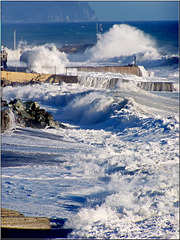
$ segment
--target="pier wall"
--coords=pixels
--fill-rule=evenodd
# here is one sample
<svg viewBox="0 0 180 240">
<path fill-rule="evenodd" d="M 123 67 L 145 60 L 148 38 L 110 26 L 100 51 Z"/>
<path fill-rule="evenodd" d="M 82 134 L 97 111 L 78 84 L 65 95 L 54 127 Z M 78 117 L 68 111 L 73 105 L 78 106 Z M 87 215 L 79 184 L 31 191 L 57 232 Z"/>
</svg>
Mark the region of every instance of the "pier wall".
<svg viewBox="0 0 180 240">
<path fill-rule="evenodd" d="M 1 227 L 4 228 L 13 229 L 11 228 L 18 229 L 42 229 L 46 230 L 50 229 L 50 221 L 48 218 L 44 217 L 26 217 L 22 214 L 18 213 L 20 212 L 9 210 L 10 209 L 1 208 Z"/>
<path fill-rule="evenodd" d="M 143 74 L 139 66 L 134 65 L 131 65 L 127 66 L 89 66 L 83 67 L 85 66 L 78 67 L 74 67 L 74 69 L 77 69 L 77 71 L 94 72 L 110 72 L 114 73 L 129 74 L 140 76 L 143 76 Z M 69 67 L 67 67 L 67 72 L 73 68 Z"/>
<path fill-rule="evenodd" d="M 77 76 L 61 75 L 45 74 L 33 73 L 15 72 L 6 71 L 2 71 L 1 74 L 1 85 L 2 87 L 13 83 L 33 83 L 44 82 L 57 83 L 62 82 L 73 83 L 77 83 Z"/>
<path fill-rule="evenodd" d="M 2 71 L 1 74 L 1 85 L 2 87 L 7 85 L 19 83 L 38 83 L 42 82 L 57 83 L 63 82 L 70 83 L 76 83 L 81 82 L 79 77 L 76 75 L 58 75 L 46 74 L 30 73 L 18 72 Z M 97 71 L 95 72 L 101 71 L 99 72 L 105 71 L 109 72 L 116 71 L 121 71 L 122 74 L 123 70 L 126 74 L 134 74 L 132 73 L 140 74 L 140 68 L 137 67 L 139 66 L 132 66 L 116 67 L 118 66 L 111 67 L 107 66 L 109 67 L 78 67 L 78 71 Z M 142 89 L 149 91 L 174 91 L 174 86 L 173 82 L 169 81 L 170 82 L 153 82 L 149 81 L 143 82 L 144 81 L 136 83 L 138 84 L 136 85 Z M 118 78 L 111 78 L 109 82 L 108 79 L 106 85 L 108 86 L 105 88 L 110 88 L 115 87 L 116 84 L 118 80 Z M 98 83 L 95 85 L 101 84 L 101 80 L 93 78 L 95 79 L 92 81 Z M 88 75 L 86 80 L 85 78 L 85 80 L 87 86 L 88 79 Z M 74 68 L 69 68 L 70 71 Z M 67 67 L 67 71 L 68 73 L 68 69 Z M 126 80 L 127 82 L 130 80 Z"/>
<path fill-rule="evenodd" d="M 137 84 L 138 87 L 145 90 L 150 91 L 164 91 L 173 92 L 174 90 L 174 86 L 173 82 L 141 82 Z"/>
<path fill-rule="evenodd" d="M 38 79 L 42 74 L 41 75 L 36 73 L 32 73 L 16 72 L 6 71 L 2 71 L 1 74 L 1 78 L 2 82 L 4 80 L 11 82 L 14 82 L 25 83 L 29 82 L 34 79 Z M 48 76 L 43 76 L 43 78 L 44 80 L 50 76 L 51 75 L 46 75 Z"/>
</svg>

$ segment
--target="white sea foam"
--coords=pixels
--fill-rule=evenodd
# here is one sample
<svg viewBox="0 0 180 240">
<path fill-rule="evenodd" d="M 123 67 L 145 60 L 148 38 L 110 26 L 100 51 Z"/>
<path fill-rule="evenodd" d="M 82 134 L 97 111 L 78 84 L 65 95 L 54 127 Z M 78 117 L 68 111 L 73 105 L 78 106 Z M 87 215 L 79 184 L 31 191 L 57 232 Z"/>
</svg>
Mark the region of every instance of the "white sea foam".
<svg viewBox="0 0 180 240">
<path fill-rule="evenodd" d="M 62 141 L 48 140 L 50 142 L 49 153 L 53 152 L 52 146 L 62 146 L 67 149 L 64 153 L 60 151 L 56 161 L 65 160 L 54 166 L 49 159 L 48 165 L 45 165 L 45 158 L 39 156 L 39 165 L 26 161 L 27 166 L 8 168 L 2 168 L 2 182 L 3 188 L 2 196 L 3 206 L 9 208 L 17 210 L 29 216 L 40 216 L 68 218 L 67 227 L 72 227 L 73 231 L 69 238 L 111 238 L 116 239 L 125 238 L 140 239 L 153 237 L 172 238 L 178 236 L 178 171 L 178 132 L 173 128 L 169 131 L 157 126 L 143 123 L 138 126 L 129 124 L 132 119 L 127 114 L 126 123 L 126 130 L 119 132 L 113 132 L 102 129 L 82 129 L 42 130 L 38 130 L 38 137 L 34 136 L 33 141 L 29 137 L 28 130 L 23 139 L 21 134 L 13 133 L 4 134 L 2 140 L 3 146 L 9 142 L 8 139 L 14 137 L 14 144 L 18 139 L 18 144 L 26 139 L 27 146 L 31 146 L 28 151 L 43 144 L 47 145 L 47 139 L 43 139 L 44 133 L 52 134 L 61 133 L 63 137 Z M 79 148 L 78 151 L 70 151 L 74 146 L 71 140 L 75 141 Z M 172 124 L 174 120 L 170 119 L 168 123 Z M 70 140 L 64 144 L 63 139 Z M 133 123 L 138 120 L 134 117 Z M 153 121 L 152 117 L 149 123 Z M 161 125 L 165 127 L 165 123 Z M 117 127 L 113 124 L 113 128 Z"/>
<path fill-rule="evenodd" d="M 8 101 L 15 98 L 37 101 L 41 107 L 52 113 L 54 119 L 69 125 L 68 129 L 32 129 L 19 127 L 17 123 L 13 122 L 12 129 L 3 133 L 1 146 L 2 152 L 2 206 L 11 209 L 18 211 L 28 216 L 45 216 L 51 218 L 67 218 L 66 227 L 73 227 L 73 232 L 67 237 L 71 238 L 132 239 L 178 239 L 179 235 L 179 137 L 178 94 L 174 92 L 153 93 L 139 89 L 133 82 L 141 80 L 136 76 L 127 76 L 132 81 L 128 83 L 120 81 L 125 76 L 118 76 L 119 79 L 112 88 L 106 83 L 117 76 L 107 73 L 89 73 L 80 75 L 79 84 L 52 84 L 46 83 L 23 86 L 7 86 L 3 88 L 4 98 Z M 108 32 L 102 35 L 98 43 L 86 56 L 91 52 L 91 56 L 95 59 L 95 48 L 98 56 L 101 52 L 103 58 L 112 63 L 108 58 L 113 58 L 117 55 L 110 41 L 114 44 L 118 57 L 114 61 L 132 59 L 132 54 L 138 55 L 140 61 L 154 71 L 154 76 L 150 76 L 149 80 L 161 79 L 174 80 L 178 86 L 179 71 L 175 63 L 177 59 L 172 56 L 159 58 L 154 41 L 138 29 L 125 25 L 116 25 Z M 58 61 L 57 56 L 66 64 L 67 56 L 59 54 L 53 45 L 29 46 L 22 43 L 20 48 L 26 53 L 26 62 L 30 65 L 37 60 L 41 68 L 45 63 L 45 59 L 39 59 L 37 55 L 44 56 L 51 55 L 49 59 Z M 19 61 L 20 51 L 9 52 L 10 59 Z M 122 40 L 119 36 L 124 37 L 128 44 L 123 51 L 117 47 Z M 107 48 L 107 54 L 102 48 L 104 43 Z M 112 55 L 108 55 L 111 48 Z"/>
<path fill-rule="evenodd" d="M 52 113 L 55 119 L 69 125 L 70 129 L 46 129 L 42 130 L 30 129 L 23 129 L 16 125 L 13 131 L 5 132 L 2 136 L 2 152 L 7 160 L 2 162 L 8 166 L 2 168 L 2 202 L 4 207 L 16 210 L 28 216 L 46 216 L 50 218 L 67 218 L 66 227 L 74 228 L 69 238 L 98 238 L 129 239 L 166 238 L 170 239 L 177 238 L 179 217 L 178 213 L 179 189 L 178 183 L 179 169 L 179 133 L 178 98 L 173 99 L 174 93 L 164 93 L 164 97 L 140 89 L 132 82 L 139 77 L 131 76 L 132 80 L 129 84 L 118 80 L 115 88 L 106 88 L 104 79 L 108 78 L 108 74 L 93 73 L 96 78 L 93 84 L 88 74 L 89 80 L 84 87 L 83 79 L 77 84 L 52 84 L 46 83 L 15 87 L 9 86 L 4 87 L 4 96 L 7 101 L 15 98 L 19 98 L 25 101 L 30 99 L 38 102 L 41 107 Z M 177 77 L 176 71 L 171 77 Z"/>
<path fill-rule="evenodd" d="M 6 48 L 4 49 L 6 50 L 8 54 L 7 63 L 8 66 L 12 66 L 19 67 L 24 66 L 25 68 L 26 64 L 27 63 L 20 62 L 21 50 L 20 48 L 19 48 L 15 50 L 10 49 Z"/>
<path fill-rule="evenodd" d="M 19 44 L 17 49 L 15 50 L 10 49 L 6 48 L 6 50 L 8 54 L 8 58 L 7 65 L 9 66 L 22 67 L 26 67 L 30 70 L 35 71 L 33 72 L 52 74 L 60 74 L 65 73 L 65 68 L 68 63 L 67 55 L 63 52 L 60 52 L 54 44 L 47 44 L 39 46 L 33 46 L 27 45 L 27 43 L 21 41 Z"/>
<path fill-rule="evenodd" d="M 20 60 L 26 63 L 29 69 L 39 73 L 50 73 L 57 74 L 64 73 L 65 71 L 65 67 L 68 62 L 68 60 L 66 54 L 61 52 L 57 49 L 55 45 L 51 44 L 51 45 L 38 46 L 32 47 L 32 48 L 28 50 L 24 50 L 22 56 L 21 54 Z"/>
<path fill-rule="evenodd" d="M 100 36 L 100 38 L 97 43 L 90 51 L 93 60 L 105 59 L 117 57 L 129 56 L 139 54 L 139 58 L 140 56 L 144 59 L 155 58 L 159 57 L 159 55 L 156 49 L 154 40 L 153 40 L 147 35 L 140 30 L 134 27 L 125 24 L 121 24 L 121 25 L 116 24 L 107 32 Z"/>
</svg>

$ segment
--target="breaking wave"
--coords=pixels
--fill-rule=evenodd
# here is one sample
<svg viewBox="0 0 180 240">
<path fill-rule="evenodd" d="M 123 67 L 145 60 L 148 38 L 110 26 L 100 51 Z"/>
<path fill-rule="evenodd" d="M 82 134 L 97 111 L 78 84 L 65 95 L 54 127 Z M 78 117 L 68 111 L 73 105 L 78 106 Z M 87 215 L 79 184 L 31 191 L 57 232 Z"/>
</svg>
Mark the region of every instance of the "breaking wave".
<svg viewBox="0 0 180 240">
<path fill-rule="evenodd" d="M 120 65 L 133 63 L 134 55 L 136 55 L 138 65 L 142 65 L 146 68 L 167 67 L 178 67 L 179 60 L 179 56 L 175 54 L 169 54 L 161 51 L 161 49 L 158 49 L 156 41 L 149 35 L 137 28 L 124 24 L 116 24 L 102 35 L 99 35 L 99 39 L 96 44 L 92 48 L 88 48 L 84 53 L 68 54 L 59 51 L 55 44 L 46 44 L 39 46 L 31 46 L 24 42 L 20 41 L 17 50 L 6 49 L 8 53 L 8 59 L 7 66 L 26 66 L 30 70 L 40 73 L 58 74 L 65 73 L 66 66 L 89 65 L 96 63 L 101 65 L 108 64 L 120 64 Z"/>
<path fill-rule="evenodd" d="M 24 51 L 20 58 L 20 61 L 25 62 L 30 69 L 36 72 L 47 73 L 47 74 L 50 73 L 50 74 L 55 73 L 64 73 L 65 71 L 65 67 L 68 62 L 68 60 L 66 54 L 63 52 L 59 52 L 59 51 L 54 44 L 41 46 L 36 46 L 29 50 Z"/>
<path fill-rule="evenodd" d="M 3 207 L 17 210 L 25 215 L 34 216 L 45 216 L 52 219 L 67 218 L 65 227 L 74 229 L 68 238 L 119 239 L 178 239 L 179 235 L 179 129 L 178 103 L 179 95 L 174 92 L 146 92 L 130 82 L 112 81 L 107 73 L 100 74 L 95 73 L 96 79 L 89 74 L 82 75 L 77 84 L 70 84 L 66 83 L 54 84 L 47 83 L 17 86 L 7 86 L 3 88 L 4 97 L 8 101 L 15 98 L 19 98 L 24 101 L 31 100 L 35 101 L 44 109 L 52 114 L 54 119 L 66 124 L 69 128 L 55 129 L 38 129 L 22 128 L 12 124 L 13 129 L 2 134 L 2 166 L 7 166 L 2 168 L 2 199 Z M 142 44 L 142 48 L 128 49 L 113 59 L 107 59 L 106 63 L 121 60 L 132 59 L 131 53 L 138 55 L 138 66 L 140 61 L 149 67 L 153 67 L 154 76 L 150 76 L 149 80 L 155 80 L 156 76 L 175 81 L 178 86 L 179 75 L 176 55 L 166 54 L 156 55 L 156 49 L 155 42 L 142 32 L 135 28 L 124 25 L 126 35 L 132 36 L 136 43 Z M 37 47 L 24 45 L 15 50 L 9 51 L 10 61 L 19 61 L 20 57 L 24 53 L 24 61 L 31 66 L 32 61 L 37 62 L 31 56 L 33 51 L 40 65 L 46 64 L 45 57 L 56 61 L 58 55 L 66 63 L 67 58 L 57 52 L 57 48 L 52 45 L 45 45 Z M 104 36 L 109 36 L 109 44 L 106 45 L 107 49 L 113 39 L 107 32 L 101 38 L 90 54 L 95 57 L 102 53 L 103 59 L 115 56 L 105 56 L 106 49 L 102 44 Z M 116 25 L 116 30 L 110 29 L 118 37 L 120 26 Z M 146 54 L 149 50 L 150 58 L 146 59 Z M 137 76 L 131 76 L 132 80 L 136 80 Z"/>
<path fill-rule="evenodd" d="M 50 105 L 54 106 L 56 109 L 53 114 L 56 120 L 66 123 L 78 125 L 89 128 L 104 129 L 117 132 L 125 131 L 124 129 L 137 127 L 152 128 L 152 132 L 158 129 L 165 131 L 171 130 L 171 128 L 176 128 L 177 116 L 177 107 L 174 101 L 169 99 L 166 101 L 162 98 L 156 96 L 138 88 L 136 85 L 122 82 L 117 90 L 91 89 L 78 85 L 76 87 L 67 85 L 67 84 L 56 85 L 43 84 L 36 86 L 17 87 L 15 92 L 11 86 L 5 88 L 4 93 L 7 99 L 17 98 L 24 99 L 28 98 L 42 103 L 47 102 L 46 108 Z M 163 116 L 167 117 L 166 111 L 168 111 L 171 117 L 165 120 L 161 119 Z M 80 87 L 82 91 L 75 92 L 78 87 Z M 64 94 L 64 92 L 68 91 L 68 94 Z M 159 102 L 157 106 L 156 100 Z"/>
<path fill-rule="evenodd" d="M 179 204 L 178 197 L 178 172 L 179 122 L 177 114 L 178 109 L 177 102 L 172 99 L 163 97 L 147 92 L 125 83 L 118 90 L 108 89 L 95 89 L 76 84 L 56 84 L 42 83 L 44 84 L 21 86 L 5 86 L 4 91 L 5 98 L 10 100 L 11 98 L 32 99 L 52 113 L 55 119 L 70 124 L 71 128 L 58 130 L 54 129 L 37 130 L 25 129 L 18 129 L 3 136 L 3 151 L 9 155 L 13 150 L 13 164 L 15 160 L 14 156 L 18 156 L 17 161 L 23 163 L 19 159 L 25 156 L 24 166 L 3 168 L 3 197 L 6 207 L 13 207 L 26 213 L 44 215 L 50 218 L 67 217 L 66 227 L 74 229 L 69 238 L 135 239 L 160 238 L 174 239 L 178 234 L 178 208 Z M 12 204 L 10 193 L 14 198 Z M 22 200 L 18 198 L 20 192 Z"/>
<path fill-rule="evenodd" d="M 99 36 L 99 39 L 96 45 L 90 50 L 92 60 L 96 60 L 107 59 L 109 58 L 130 56 L 135 54 L 139 54 L 139 56 L 143 59 L 156 58 L 160 57 L 156 49 L 156 45 L 154 40 L 152 39 L 142 31 L 134 27 L 124 24 L 120 24 L 122 25 L 115 24 L 110 30 L 102 35 Z"/>
<path fill-rule="evenodd" d="M 40 73 L 53 74 L 58 74 L 65 73 L 65 68 L 68 62 L 68 60 L 67 56 L 64 52 L 60 52 L 54 44 L 47 44 L 39 46 L 31 46 L 26 44 L 26 42 L 20 42 L 17 49 L 15 50 L 7 49 L 6 47 L 7 54 L 8 52 L 8 63 L 7 61 L 8 66 L 14 66 L 18 67 L 22 66 L 26 66 L 29 70 Z"/>
</svg>

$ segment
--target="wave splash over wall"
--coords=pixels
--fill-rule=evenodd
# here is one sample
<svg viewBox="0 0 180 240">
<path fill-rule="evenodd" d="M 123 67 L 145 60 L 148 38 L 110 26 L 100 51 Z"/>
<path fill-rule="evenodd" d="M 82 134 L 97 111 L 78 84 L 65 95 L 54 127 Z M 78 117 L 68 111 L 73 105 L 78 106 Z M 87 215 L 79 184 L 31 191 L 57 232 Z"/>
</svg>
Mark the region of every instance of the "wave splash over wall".
<svg viewBox="0 0 180 240">
<path fill-rule="evenodd" d="M 102 35 L 98 36 L 100 37 L 96 45 L 90 50 L 92 60 L 99 60 L 117 57 L 121 57 L 130 56 L 136 54 L 138 54 L 145 59 L 150 57 L 153 58 L 157 58 L 159 55 L 156 49 L 155 45 L 155 41 L 152 39 L 142 31 L 134 27 L 124 24 L 120 24 L 122 25 L 115 24 L 110 30 Z"/>
<path fill-rule="evenodd" d="M 31 49 L 24 51 L 20 58 L 20 61 L 25 62 L 30 69 L 36 72 L 47 73 L 47 74 L 58 73 L 64 73 L 65 71 L 65 67 L 68 62 L 68 60 L 65 53 L 63 52 L 59 52 L 59 51 L 54 44 L 41 46 L 36 46 Z"/>
<path fill-rule="evenodd" d="M 21 41 L 19 44 L 17 49 L 15 50 L 10 49 L 6 48 L 6 50 L 8 54 L 8 63 L 7 61 L 8 66 L 24 67 L 28 67 L 29 70 L 40 73 L 51 74 L 60 74 L 65 73 L 66 69 L 66 66 L 69 60 L 68 60 L 67 56 L 64 52 L 60 52 L 57 47 L 53 44 L 47 44 L 39 46 L 33 46 L 27 45 L 27 43 Z"/>
</svg>

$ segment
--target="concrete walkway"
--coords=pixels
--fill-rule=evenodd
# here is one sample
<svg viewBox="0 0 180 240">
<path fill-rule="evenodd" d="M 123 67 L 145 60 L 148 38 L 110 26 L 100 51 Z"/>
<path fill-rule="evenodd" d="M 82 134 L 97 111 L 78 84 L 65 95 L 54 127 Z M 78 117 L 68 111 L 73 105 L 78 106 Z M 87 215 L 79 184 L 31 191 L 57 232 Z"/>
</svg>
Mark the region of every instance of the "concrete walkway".
<svg viewBox="0 0 180 240">
<path fill-rule="evenodd" d="M 26 217 L 22 214 L 18 213 L 20 212 L 9 210 L 10 209 L 1 208 L 1 226 L 2 228 L 6 228 L 25 229 L 50 229 L 50 221 L 48 218 L 44 217 Z"/>
</svg>

